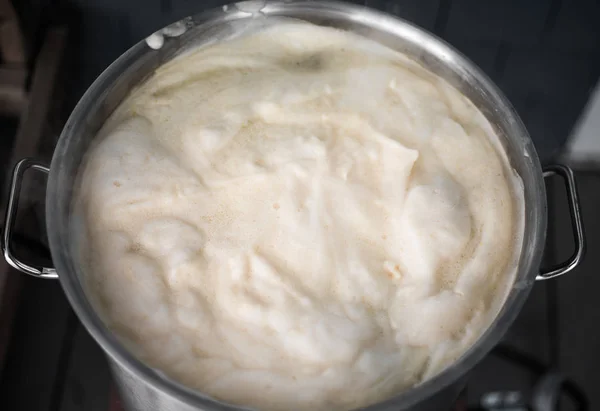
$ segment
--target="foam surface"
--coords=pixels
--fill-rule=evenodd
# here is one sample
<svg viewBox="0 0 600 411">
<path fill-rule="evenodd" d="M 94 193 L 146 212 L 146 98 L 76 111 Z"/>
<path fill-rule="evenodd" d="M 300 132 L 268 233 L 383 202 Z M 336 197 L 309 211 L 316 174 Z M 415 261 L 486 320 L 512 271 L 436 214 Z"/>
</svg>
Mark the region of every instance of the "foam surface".
<svg viewBox="0 0 600 411">
<path fill-rule="evenodd" d="M 194 51 L 165 65 L 128 97 L 100 132 L 99 142 L 86 160 L 76 207 L 87 227 L 81 244 L 90 289 L 107 324 L 143 360 L 190 386 L 222 400 L 269 410 L 339 410 L 370 404 L 408 388 L 437 373 L 465 351 L 493 319 L 497 300 L 505 298 L 514 277 L 516 250 L 520 250 L 522 188 L 497 145 L 497 138 L 483 115 L 455 89 L 404 56 L 351 34 L 306 24 L 287 23 Z"/>
</svg>

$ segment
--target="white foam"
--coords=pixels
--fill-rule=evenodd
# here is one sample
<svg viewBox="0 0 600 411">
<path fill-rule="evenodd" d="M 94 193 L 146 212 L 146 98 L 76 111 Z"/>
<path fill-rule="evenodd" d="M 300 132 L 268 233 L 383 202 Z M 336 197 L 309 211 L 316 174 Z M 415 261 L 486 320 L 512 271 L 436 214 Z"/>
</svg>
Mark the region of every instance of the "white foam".
<svg viewBox="0 0 600 411">
<path fill-rule="evenodd" d="M 187 384 L 219 399 L 270 410 L 338 410 L 363 406 L 409 388 L 441 370 L 466 350 L 489 324 L 513 280 L 522 231 L 522 191 L 486 119 L 462 95 L 410 60 L 351 34 L 304 24 L 279 24 L 256 33 L 193 51 L 163 66 L 122 104 L 99 135 L 105 136 L 86 161 L 77 203 L 86 226 L 83 244 L 86 268 L 99 309 L 113 330 L 145 361 Z"/>
</svg>

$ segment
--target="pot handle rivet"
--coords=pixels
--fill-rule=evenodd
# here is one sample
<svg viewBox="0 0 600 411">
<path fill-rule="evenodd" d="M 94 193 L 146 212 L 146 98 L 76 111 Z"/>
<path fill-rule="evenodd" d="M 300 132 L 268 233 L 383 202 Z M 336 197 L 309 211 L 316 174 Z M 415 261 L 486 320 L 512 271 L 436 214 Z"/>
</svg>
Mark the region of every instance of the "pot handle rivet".
<svg viewBox="0 0 600 411">
<path fill-rule="evenodd" d="M 575 250 L 572 256 L 567 260 L 547 270 L 542 271 L 536 278 L 536 280 L 545 280 L 563 275 L 574 269 L 581 261 L 585 252 L 585 238 L 581 214 L 581 207 L 574 174 L 570 168 L 563 165 L 552 165 L 544 168 L 544 178 L 556 175 L 562 178 L 566 185 L 567 195 L 575 245 Z"/>
<path fill-rule="evenodd" d="M 49 174 L 49 168 L 31 159 L 26 158 L 18 162 L 13 171 L 11 183 L 8 203 L 6 211 L 4 228 L 2 235 L 2 250 L 7 263 L 23 273 L 31 275 L 38 278 L 53 279 L 59 278 L 58 277 L 55 269 L 50 267 L 35 266 L 24 263 L 12 254 L 10 245 L 14 223 L 17 211 L 22 179 L 25 172 L 30 168 Z"/>
</svg>

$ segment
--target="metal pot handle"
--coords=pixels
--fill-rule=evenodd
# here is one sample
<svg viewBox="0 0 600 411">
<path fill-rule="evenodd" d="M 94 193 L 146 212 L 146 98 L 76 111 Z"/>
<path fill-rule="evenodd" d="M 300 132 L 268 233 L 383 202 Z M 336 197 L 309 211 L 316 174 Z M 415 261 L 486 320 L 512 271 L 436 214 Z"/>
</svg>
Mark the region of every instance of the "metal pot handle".
<svg viewBox="0 0 600 411">
<path fill-rule="evenodd" d="M 30 168 L 49 174 L 49 168 L 31 159 L 22 159 L 15 167 L 13 171 L 2 239 L 2 248 L 5 259 L 14 268 L 22 272 L 39 278 L 54 279 L 58 278 L 56 271 L 53 267 L 34 266 L 26 264 L 13 255 L 11 251 L 10 242 L 16 213 L 23 174 Z M 553 165 L 544 168 L 544 177 L 557 175 L 565 180 L 575 244 L 575 252 L 568 260 L 540 273 L 535 280 L 545 280 L 565 274 L 573 269 L 580 263 L 585 251 L 585 241 L 579 197 L 573 171 L 568 167 L 561 165 Z"/>
<path fill-rule="evenodd" d="M 547 270 L 541 272 L 536 278 L 536 280 L 545 280 L 557 277 L 567 273 L 579 265 L 583 257 L 585 250 L 585 239 L 583 226 L 582 222 L 580 202 L 575 179 L 573 171 L 570 168 L 563 165 L 552 165 L 544 168 L 543 174 L 544 178 L 556 175 L 560 176 L 565 182 L 567 191 L 567 195 L 575 245 L 575 250 L 572 256 L 567 260 Z"/>
<path fill-rule="evenodd" d="M 18 203 L 23 175 L 29 168 L 49 174 L 49 168 L 31 159 L 26 158 L 18 162 L 13 171 L 8 202 L 6 211 L 4 228 L 2 238 L 2 251 L 7 262 L 13 267 L 23 273 L 31 275 L 38 278 L 53 279 L 58 278 L 55 268 L 50 267 L 36 266 L 29 265 L 21 261 L 12 254 L 10 244 L 15 219 L 17 211 Z"/>
</svg>

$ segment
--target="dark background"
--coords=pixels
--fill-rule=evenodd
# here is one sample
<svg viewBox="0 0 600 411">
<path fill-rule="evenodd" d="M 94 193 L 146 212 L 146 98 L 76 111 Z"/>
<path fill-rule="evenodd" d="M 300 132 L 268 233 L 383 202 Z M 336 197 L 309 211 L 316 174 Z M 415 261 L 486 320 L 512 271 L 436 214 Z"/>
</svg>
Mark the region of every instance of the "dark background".
<svg viewBox="0 0 600 411">
<path fill-rule="evenodd" d="M 385 11 L 411 21 L 443 38 L 464 53 L 483 69 L 504 91 L 523 118 L 543 158 L 548 158 L 555 153 L 567 137 L 600 73 L 600 3 L 594 0 L 356 0 L 354 2 Z M 50 21 L 67 21 L 71 27 L 74 72 L 69 81 L 69 104 L 73 105 L 86 88 L 104 68 L 130 46 L 161 27 L 178 19 L 228 2 L 219 0 L 20 0 L 14 3 L 22 13 L 26 30 L 33 44 L 40 28 Z"/>
<path fill-rule="evenodd" d="M 368 0 L 360 3 L 405 18 L 445 39 L 479 65 L 507 95 L 523 119 L 544 162 L 550 162 L 559 154 L 600 75 L 600 2 L 591 0 Z M 110 382 L 107 365 L 99 349 L 81 326 L 68 304 L 58 284 L 26 278 L 23 297 L 18 310 L 14 335 L 4 373 L 0 377 L 0 410 L 51 411 L 106 411 Z M 531 297 L 503 343 L 517 349 L 551 369 L 561 370 L 584 388 L 591 402 L 590 410 L 600 410 L 600 278 L 595 268 L 600 259 L 596 251 L 600 242 L 600 175 L 593 171 L 578 172 L 590 252 L 583 266 L 564 278 L 535 285 Z M 39 47 L 41 37 L 48 25 L 61 22 L 69 26 L 67 73 L 61 85 L 61 109 L 57 116 L 65 118 L 85 90 L 102 70 L 130 46 L 165 25 L 186 16 L 228 3 L 224 1 L 174 0 L 17 0 L 13 2 L 20 13 L 31 56 Z M 527 397 L 540 379 L 537 373 L 506 361 L 497 355 L 490 355 L 472 372 L 468 387 L 469 403 L 476 405 L 484 393 L 495 390 L 517 390 Z M 549 182 L 550 223 L 546 262 L 560 261 L 572 250 L 572 243 L 562 185 Z M 560 409 L 571 409 L 567 400 Z"/>
</svg>

